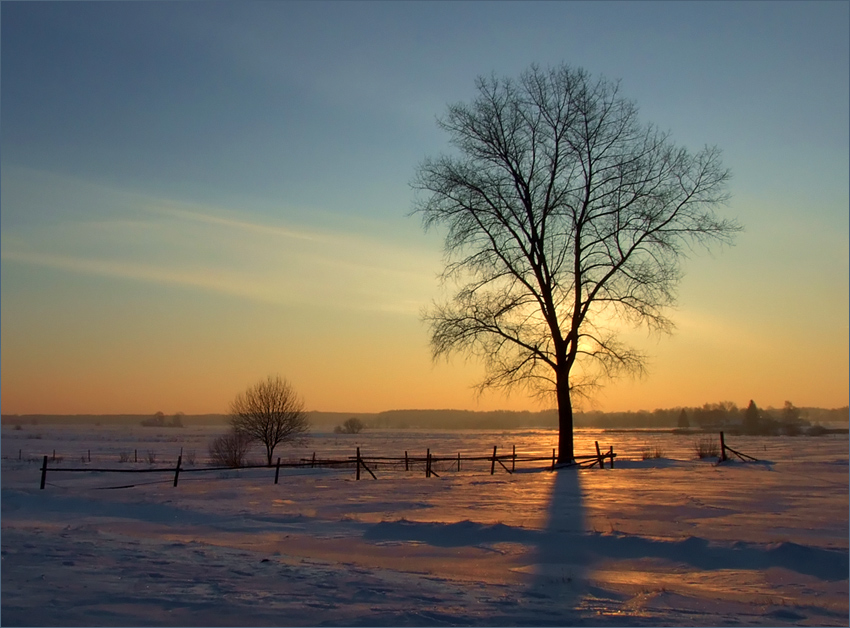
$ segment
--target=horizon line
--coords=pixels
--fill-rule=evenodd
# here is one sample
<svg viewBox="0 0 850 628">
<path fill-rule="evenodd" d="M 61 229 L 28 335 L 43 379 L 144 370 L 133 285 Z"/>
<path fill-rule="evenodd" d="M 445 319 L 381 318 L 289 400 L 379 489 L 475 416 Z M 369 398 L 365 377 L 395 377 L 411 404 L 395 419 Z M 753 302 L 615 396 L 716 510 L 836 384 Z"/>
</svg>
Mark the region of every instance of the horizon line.
<svg viewBox="0 0 850 628">
<path fill-rule="evenodd" d="M 492 414 L 496 413 L 519 414 L 541 414 L 553 412 L 557 413 L 557 408 L 552 408 L 537 410 L 510 410 L 506 409 L 486 410 L 475 410 L 452 408 L 396 408 L 377 411 L 361 411 L 305 410 L 305 413 L 326 414 L 371 415 L 395 412 L 462 412 L 476 414 Z M 84 412 L 64 413 L 36 412 L 38 413 L 0 413 L 0 418 L 23 417 L 82 417 L 86 416 L 95 417 L 143 417 L 156 416 L 158 412 L 151 413 L 129 412 L 89 413 Z M 631 414 L 650 413 L 661 410 L 702 409 L 705 404 L 697 406 L 673 406 L 649 410 L 645 409 L 635 410 L 575 410 L 573 414 Z M 229 412 L 215 412 L 185 413 L 179 411 L 171 414 L 162 413 L 166 416 L 182 415 L 187 418 L 209 416 L 229 416 Z M 820 406 L 796 406 L 801 410 L 811 409 L 818 410 L 829 410 L 833 411 L 846 409 L 850 410 L 850 404 L 836 407 Z M 773 406 L 763 406 L 762 409 L 779 409 Z M 744 406 L 738 409 L 745 410 Z"/>
</svg>

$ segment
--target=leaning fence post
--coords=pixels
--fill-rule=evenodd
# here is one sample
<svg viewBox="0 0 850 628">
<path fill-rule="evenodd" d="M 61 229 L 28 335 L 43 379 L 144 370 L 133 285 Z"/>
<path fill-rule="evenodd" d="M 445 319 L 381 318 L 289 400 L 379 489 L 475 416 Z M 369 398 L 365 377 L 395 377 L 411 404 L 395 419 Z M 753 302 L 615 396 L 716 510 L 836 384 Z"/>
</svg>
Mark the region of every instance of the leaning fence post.
<svg viewBox="0 0 850 628">
<path fill-rule="evenodd" d="M 597 460 L 599 464 L 600 469 L 604 469 L 604 460 L 601 453 L 598 441 L 595 441 L 595 445 L 597 454 Z"/>
<path fill-rule="evenodd" d="M 42 469 L 40 487 L 43 490 L 45 487 L 47 467 L 48 457 L 47 455 L 44 455 Z"/>
<path fill-rule="evenodd" d="M 175 488 L 178 484 L 178 480 L 180 469 L 182 459 L 182 455 L 181 454 L 178 458 L 177 465 L 175 471 L 175 473 L 173 485 Z"/>
<path fill-rule="evenodd" d="M 725 441 L 724 436 L 724 434 L 721 430 L 720 435 L 721 452 L 720 461 L 722 462 L 727 460 L 726 451 Z"/>
<path fill-rule="evenodd" d="M 360 480 L 360 466 L 361 462 L 360 449 L 361 448 L 357 447 L 356 452 L 356 480 Z"/>
<path fill-rule="evenodd" d="M 281 461 L 280 457 L 278 457 L 276 466 L 276 470 L 274 484 L 278 484 L 280 465 L 280 461 Z"/>
<path fill-rule="evenodd" d="M 494 446 L 493 451 L 493 456 L 491 462 L 491 475 L 495 474 L 494 473 L 496 460 L 497 446 Z"/>
</svg>

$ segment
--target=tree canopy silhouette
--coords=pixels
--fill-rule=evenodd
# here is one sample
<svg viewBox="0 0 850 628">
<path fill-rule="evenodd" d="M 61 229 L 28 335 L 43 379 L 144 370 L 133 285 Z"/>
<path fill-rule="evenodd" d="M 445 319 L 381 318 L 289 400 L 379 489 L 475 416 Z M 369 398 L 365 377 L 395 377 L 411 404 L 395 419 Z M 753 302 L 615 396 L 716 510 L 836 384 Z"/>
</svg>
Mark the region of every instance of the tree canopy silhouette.
<svg viewBox="0 0 850 628">
<path fill-rule="evenodd" d="M 230 407 L 230 423 L 236 433 L 260 442 L 265 446 L 268 466 L 272 464 L 272 458 L 275 447 L 280 443 L 294 441 L 304 436 L 309 430 L 309 420 L 305 414 L 303 402 L 286 380 L 282 380 L 279 376 L 270 376 L 265 380 L 256 383 L 237 395 Z"/>
<path fill-rule="evenodd" d="M 618 341 L 617 326 L 623 322 L 668 332 L 673 327 L 664 310 L 675 302 L 675 288 L 681 276 L 680 262 L 696 243 L 730 242 L 739 225 L 716 215 L 715 208 L 727 200 L 726 184 L 729 177 L 717 148 L 707 147 L 694 154 L 673 144 L 668 134 L 638 120 L 637 105 L 619 95 L 619 83 L 593 78 L 586 71 L 563 65 L 545 71 L 533 65 L 517 79 L 478 78 L 474 100 L 452 105 L 438 122 L 455 150 L 453 154 L 427 159 L 419 166 L 412 186 L 418 191 L 414 212 L 421 214 L 425 228 L 446 227 L 444 280 L 456 289 L 453 297 L 426 312 L 434 358 L 460 352 L 482 357 L 486 373 L 480 388 L 525 386 L 534 393 L 554 393 L 559 412 L 559 462 L 573 461 L 573 398 L 606 377 L 643 370 L 646 356 Z"/>
</svg>

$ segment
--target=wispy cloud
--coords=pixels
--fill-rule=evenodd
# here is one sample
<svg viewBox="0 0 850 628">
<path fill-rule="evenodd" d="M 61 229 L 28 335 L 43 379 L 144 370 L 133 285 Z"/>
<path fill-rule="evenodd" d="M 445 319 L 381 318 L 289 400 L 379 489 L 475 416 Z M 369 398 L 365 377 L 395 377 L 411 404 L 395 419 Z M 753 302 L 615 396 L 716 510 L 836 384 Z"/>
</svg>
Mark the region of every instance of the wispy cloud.
<svg viewBox="0 0 850 628">
<path fill-rule="evenodd" d="M 438 252 L 378 238 L 364 231 L 343 232 L 317 228 L 293 228 L 262 212 L 173 201 L 36 172 L 27 172 L 27 177 L 12 181 L 15 192 L 8 197 L 17 215 L 25 217 L 28 209 L 49 209 L 50 221 L 6 223 L 3 230 L 2 255 L 3 261 L 111 278 L 185 286 L 258 301 L 281 304 L 307 303 L 338 309 L 381 311 L 415 314 L 431 297 L 439 256 Z M 75 210 L 63 213 L 62 202 L 70 204 Z"/>
<path fill-rule="evenodd" d="M 152 265 L 113 260 L 95 259 L 38 252 L 28 252 L 12 250 L 4 247 L 1 254 L 3 260 L 85 274 L 121 279 L 126 279 L 157 283 L 188 286 L 261 301 L 283 303 L 284 299 L 282 295 L 277 297 L 260 282 L 252 282 L 243 276 L 224 276 L 219 272 L 210 272 L 169 269 Z"/>
<path fill-rule="evenodd" d="M 305 231 L 300 231 L 278 226 L 225 217 L 204 210 L 198 206 L 181 206 L 168 202 L 159 202 L 145 205 L 145 209 L 154 213 L 178 219 L 198 222 L 262 234 L 312 242 L 324 242 L 327 238 L 317 233 L 312 233 Z"/>
</svg>

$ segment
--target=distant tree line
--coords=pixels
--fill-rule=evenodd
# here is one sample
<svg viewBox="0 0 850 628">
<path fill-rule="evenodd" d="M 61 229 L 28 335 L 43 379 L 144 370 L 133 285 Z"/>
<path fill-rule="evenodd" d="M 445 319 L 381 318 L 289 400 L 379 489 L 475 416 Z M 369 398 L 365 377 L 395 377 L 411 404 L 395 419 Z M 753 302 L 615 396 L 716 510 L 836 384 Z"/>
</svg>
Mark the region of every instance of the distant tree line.
<svg viewBox="0 0 850 628">
<path fill-rule="evenodd" d="M 365 424 L 357 417 L 350 417 L 349 419 L 334 428 L 334 434 L 358 434 L 365 428 Z"/>
<path fill-rule="evenodd" d="M 456 410 L 394 410 L 382 412 L 368 417 L 360 416 L 365 426 L 374 429 L 506 429 L 529 428 L 556 428 L 558 424 L 558 411 L 553 409 L 538 412 L 520 411 L 478 411 Z"/>
<path fill-rule="evenodd" d="M 846 407 L 834 409 L 810 408 L 799 408 L 789 401 L 785 402 L 782 408 L 759 408 L 752 399 L 745 409 L 730 401 L 708 403 L 698 407 L 683 407 L 634 412 L 612 413 L 598 413 L 594 412 L 582 414 L 579 425 L 586 427 L 629 427 L 633 428 L 648 427 L 670 427 L 682 429 L 707 430 L 723 429 L 731 433 L 754 435 L 793 435 L 806 434 L 817 435 L 831 431 L 820 423 L 846 423 L 850 414 L 850 408 Z"/>
<path fill-rule="evenodd" d="M 588 411 L 575 414 L 577 428 L 683 428 L 695 430 L 711 430 L 721 427 L 730 432 L 749 430 L 753 433 L 793 433 L 796 425 L 804 433 L 817 432 L 820 424 L 849 424 L 850 410 L 847 406 L 831 409 L 795 406 L 789 402 L 780 408 L 756 406 L 758 413 L 745 424 L 745 410 L 729 400 L 695 406 L 623 412 Z M 357 418 L 365 429 L 554 429 L 558 426 L 557 410 L 536 411 L 401 410 L 393 410 L 376 413 L 344 413 L 309 411 L 303 413 L 319 431 L 332 431 L 350 418 Z M 24 415 L 2 414 L 2 424 L 20 426 L 58 424 L 100 425 L 133 424 L 151 420 L 151 416 L 139 415 Z M 178 415 L 184 426 L 207 425 L 229 425 L 232 417 L 226 414 L 211 415 Z M 172 418 L 154 416 L 155 426 L 165 427 L 174 422 Z"/>
<path fill-rule="evenodd" d="M 181 428 L 185 426 L 183 420 L 185 416 L 181 411 L 177 413 L 167 420 L 163 412 L 157 411 L 152 418 L 143 419 L 140 424 L 145 427 L 158 427 Z"/>
<path fill-rule="evenodd" d="M 745 421 L 747 409 L 738 407 L 734 402 L 724 401 L 692 407 L 678 407 L 648 411 L 610 412 L 592 411 L 575 414 L 575 425 L 579 428 L 675 428 L 698 430 L 711 430 L 722 428 L 732 433 L 765 434 L 783 434 L 816 433 L 823 430 L 818 423 L 847 423 L 850 418 L 850 408 L 825 409 L 819 408 L 799 408 L 788 402 L 781 408 L 757 409 L 757 416 L 750 409 L 750 420 Z M 394 410 L 360 417 L 366 427 L 377 429 L 555 429 L 558 424 L 557 410 L 533 411 L 494 411 L 484 412 L 453 410 Z"/>
</svg>

